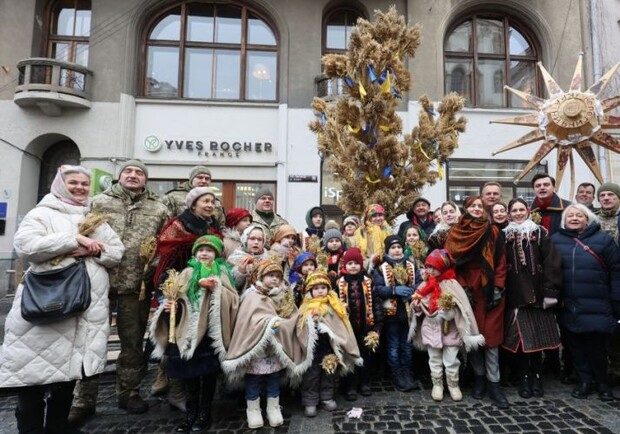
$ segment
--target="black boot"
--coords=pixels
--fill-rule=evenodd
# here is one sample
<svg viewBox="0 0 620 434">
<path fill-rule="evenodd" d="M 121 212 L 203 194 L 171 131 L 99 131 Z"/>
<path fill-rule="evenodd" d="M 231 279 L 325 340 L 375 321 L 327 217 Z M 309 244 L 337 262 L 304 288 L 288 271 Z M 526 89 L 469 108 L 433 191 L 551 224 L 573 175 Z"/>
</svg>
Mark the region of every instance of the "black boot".
<svg viewBox="0 0 620 434">
<path fill-rule="evenodd" d="M 392 373 L 393 379 L 393 384 L 397 390 L 403 392 L 407 392 L 411 390 L 412 384 L 408 380 L 405 369 L 401 368 L 396 370 Z"/>
<path fill-rule="evenodd" d="M 488 393 L 489 397 L 499 409 L 508 409 L 509 405 L 508 401 L 499 383 L 500 382 L 488 382 Z"/>
<path fill-rule="evenodd" d="M 201 408 L 197 419 L 191 428 L 191 432 L 206 432 L 211 424 L 211 410 L 210 406 L 208 407 L 203 407 Z"/>
<path fill-rule="evenodd" d="M 40 414 L 26 414 L 20 412 L 19 408 L 15 410 L 15 414 L 17 422 L 17 426 L 19 433 L 40 434 L 44 433 L 43 427 L 44 423 L 44 406 L 42 406 Z"/>
<path fill-rule="evenodd" d="M 197 417 L 196 404 L 188 402 L 185 416 L 185 421 L 179 425 L 175 428 L 175 432 L 180 433 L 189 433 L 191 432 Z"/>
<path fill-rule="evenodd" d="M 541 374 L 537 373 L 533 376 L 532 395 L 535 397 L 543 397 L 544 395 L 544 391 L 542 378 Z"/>
<path fill-rule="evenodd" d="M 191 431 L 195 433 L 198 432 L 206 432 L 209 428 L 211 424 L 211 410 L 217 382 L 217 375 L 201 376 L 200 403 L 200 408 L 198 417 L 193 426 Z"/>
<path fill-rule="evenodd" d="M 486 390 L 486 378 L 484 375 L 478 376 L 480 375 L 476 375 L 474 381 L 474 385 L 472 391 L 472 397 L 476 399 L 481 399 L 484 397 Z"/>
<path fill-rule="evenodd" d="M 195 378 L 190 380 L 184 380 L 183 383 L 186 395 L 186 404 L 185 421 L 175 428 L 175 432 L 180 433 L 190 433 L 195 422 L 196 422 L 198 411 L 200 388 L 200 379 Z"/>
<path fill-rule="evenodd" d="M 518 394 L 523 398 L 528 399 L 532 397 L 533 393 L 532 383 L 532 379 L 527 373 L 523 373 L 521 377 L 518 390 Z"/>
</svg>

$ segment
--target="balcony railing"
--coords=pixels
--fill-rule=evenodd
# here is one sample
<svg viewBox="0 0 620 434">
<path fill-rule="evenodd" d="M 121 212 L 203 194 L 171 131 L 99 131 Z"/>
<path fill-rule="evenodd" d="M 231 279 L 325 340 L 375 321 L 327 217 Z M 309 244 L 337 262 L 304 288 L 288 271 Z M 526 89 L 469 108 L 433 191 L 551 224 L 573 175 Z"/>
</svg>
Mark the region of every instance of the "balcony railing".
<svg viewBox="0 0 620 434">
<path fill-rule="evenodd" d="M 324 75 L 319 75 L 315 79 L 316 96 L 326 99 L 328 101 L 333 101 L 338 97 L 343 95 L 343 89 L 344 83 L 342 79 L 333 78 L 329 78 Z"/>
<path fill-rule="evenodd" d="M 47 58 L 31 58 L 20 61 L 17 66 L 19 71 L 19 81 L 15 91 L 14 102 L 21 106 L 39 106 L 46 114 L 59 115 L 64 107 L 81 108 L 91 108 L 89 89 L 92 72 L 87 68 L 81 65 Z"/>
</svg>

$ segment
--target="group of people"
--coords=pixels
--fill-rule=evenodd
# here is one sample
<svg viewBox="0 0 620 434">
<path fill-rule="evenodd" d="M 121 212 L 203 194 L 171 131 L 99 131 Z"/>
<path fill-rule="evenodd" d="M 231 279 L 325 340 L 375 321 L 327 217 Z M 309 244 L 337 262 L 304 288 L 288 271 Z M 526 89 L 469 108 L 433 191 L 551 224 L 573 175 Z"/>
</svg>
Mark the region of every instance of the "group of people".
<svg viewBox="0 0 620 434">
<path fill-rule="evenodd" d="M 601 400 L 614 400 L 608 371 L 620 367 L 618 324 L 620 316 L 620 252 L 618 245 L 620 214 L 620 186 L 606 182 L 596 192 L 601 209 L 593 209 L 595 186 L 580 184 L 575 204 L 557 196 L 553 177 L 538 173 L 531 182 L 536 197 L 532 205 L 517 197 L 504 205 L 500 183 L 485 183 L 479 196 L 468 197 L 461 207 L 448 200 L 432 213 L 430 200 L 419 196 L 396 231 L 386 222 L 381 204 L 369 204 L 362 216 L 346 216 L 341 224 L 329 220 L 320 205 L 308 209 L 305 230 L 296 229 L 274 211 L 274 194 L 267 189 L 257 191 L 254 211 L 235 207 L 226 211 L 210 186 L 211 173 L 204 165 L 192 168 L 188 181 L 160 199 L 147 189 L 148 169 L 139 159 L 122 163 L 118 179 L 107 191 L 89 199 L 90 172 L 79 166 L 60 166 L 49 193 L 23 218 L 14 240 L 15 251 L 34 271 L 53 270 L 84 259 L 92 285 L 92 303 L 82 314 L 45 325 L 32 324 L 21 316 L 22 283 L 18 288 L 7 320 L 0 360 L 0 387 L 15 388 L 18 398 L 16 415 L 19 433 L 65 433 L 74 430 L 95 414 L 100 376 L 105 364 L 110 312 L 115 312 L 121 349 L 117 362 L 117 405 L 130 413 L 144 413 L 150 408 L 140 392 L 149 356 L 161 360 L 152 393 L 168 393 L 169 402 L 185 412 L 175 432 L 204 432 L 210 426 L 212 405 L 218 382 L 228 389 L 244 385 L 248 428 L 264 426 L 261 397 L 265 396 L 268 425 L 276 427 L 284 423 L 279 398 L 282 383 L 298 391 L 305 416 L 314 417 L 319 409 L 336 410 L 336 387 L 339 382 L 347 401 L 370 395 L 369 374 L 377 359 L 385 361 L 396 389 L 406 392 L 420 388 L 422 358 L 430 374 L 432 400 L 443 401 L 445 384 L 452 400 L 461 401 L 460 376 L 466 363 L 473 371 L 472 397 L 480 399 L 487 395 L 499 409 L 510 406 L 500 384 L 500 375 L 509 367 L 518 377 L 518 394 L 524 398 L 543 396 L 543 366 L 559 368 L 562 351 L 563 381 L 577 381 L 572 396 L 582 399 L 596 392 Z M 85 235 L 80 223 L 99 215 L 97 227 Z M 145 354 L 144 337 L 148 326 L 150 354 Z M 149 313 L 154 303 L 157 307 L 149 323 Z"/>
</svg>

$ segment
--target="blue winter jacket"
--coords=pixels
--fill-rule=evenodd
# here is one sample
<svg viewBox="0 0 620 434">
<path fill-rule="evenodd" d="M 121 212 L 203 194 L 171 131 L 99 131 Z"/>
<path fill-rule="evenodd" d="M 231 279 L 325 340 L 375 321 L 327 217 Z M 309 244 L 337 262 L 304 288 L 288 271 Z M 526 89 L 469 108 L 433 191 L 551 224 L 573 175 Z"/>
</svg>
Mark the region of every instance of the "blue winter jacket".
<svg viewBox="0 0 620 434">
<path fill-rule="evenodd" d="M 602 231 L 598 223 L 591 223 L 579 236 L 576 231 L 560 228 L 551 238 L 562 256 L 563 284 L 561 295 L 563 303 L 559 318 L 560 324 L 572 332 L 577 333 L 599 332 L 606 333 L 612 332 L 616 325 L 612 309 L 612 300 L 620 302 L 620 250 L 612 238 L 606 232 Z M 575 241 L 575 237 L 597 254 L 600 260 L 586 250 Z"/>
</svg>

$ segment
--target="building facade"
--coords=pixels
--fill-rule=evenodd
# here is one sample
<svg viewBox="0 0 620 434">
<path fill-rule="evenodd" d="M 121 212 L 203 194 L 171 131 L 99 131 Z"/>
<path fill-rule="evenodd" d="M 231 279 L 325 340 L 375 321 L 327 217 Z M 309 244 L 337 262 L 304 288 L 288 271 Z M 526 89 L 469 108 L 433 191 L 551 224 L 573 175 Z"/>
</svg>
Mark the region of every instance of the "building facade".
<svg viewBox="0 0 620 434">
<path fill-rule="evenodd" d="M 506 84 L 544 97 L 545 91 L 535 63 L 541 61 L 561 86 L 568 87 L 579 52 L 584 52 L 584 82 L 590 85 L 607 60 L 592 61 L 591 2 L 580 0 L 534 1 L 429 0 L 361 1 L 297 0 L 221 1 L 139 0 L 0 0 L 0 156 L 0 273 L 13 266 L 12 238 L 23 215 L 47 192 L 59 163 L 79 163 L 95 170 L 94 188 L 101 190 L 117 175 L 120 162 L 137 157 L 149 164 L 149 186 L 161 194 L 187 178 L 190 168 L 198 163 L 209 166 L 225 207 L 253 207 L 255 190 L 266 185 L 274 188 L 278 212 L 300 229 L 307 209 L 318 204 L 326 205 L 331 214 L 337 214 L 338 185 L 322 163 L 308 125 L 314 115 L 309 106 L 314 96 L 337 96 L 341 85 L 321 78 L 321 55 L 342 49 L 358 16 L 371 19 L 374 9 L 386 9 L 393 3 L 409 22 L 422 24 L 424 41 L 409 64 L 414 83 L 399 109 L 405 133 L 417 124 L 418 100 L 422 93 L 437 101 L 448 91 L 458 91 L 467 97 L 468 128 L 441 181 L 423 192 L 437 207 L 447 198 L 461 201 L 488 180 L 500 180 L 506 187 L 506 196 L 521 195 L 532 198 L 527 180 L 515 186 L 511 181 L 538 148 L 533 144 L 493 157 L 492 152 L 527 132 L 528 128 L 488 123 L 527 111 L 502 87 Z M 552 153 L 536 170 L 555 173 L 555 158 Z M 583 165 L 577 164 L 578 181 L 594 181 Z M 569 183 L 564 183 L 560 195 L 568 196 Z M 613 23 L 599 15 L 614 32 Z M 602 48 L 597 55 L 606 57 Z"/>
</svg>

